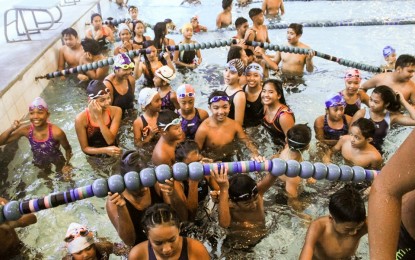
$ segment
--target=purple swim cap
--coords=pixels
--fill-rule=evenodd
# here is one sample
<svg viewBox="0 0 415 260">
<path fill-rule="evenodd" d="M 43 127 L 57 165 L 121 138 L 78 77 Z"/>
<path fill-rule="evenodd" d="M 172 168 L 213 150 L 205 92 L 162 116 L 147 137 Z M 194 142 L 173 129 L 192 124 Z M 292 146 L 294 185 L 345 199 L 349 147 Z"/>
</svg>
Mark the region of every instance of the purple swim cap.
<svg viewBox="0 0 415 260">
<path fill-rule="evenodd" d="M 386 46 L 385 48 L 384 46 L 383 53 L 384 58 L 385 58 L 394 53 L 396 53 L 396 50 L 391 46 Z"/>
<path fill-rule="evenodd" d="M 331 96 L 330 98 L 325 101 L 326 108 L 328 108 L 338 106 L 346 106 L 346 103 L 344 99 L 340 94 L 336 94 L 335 96 Z"/>
</svg>

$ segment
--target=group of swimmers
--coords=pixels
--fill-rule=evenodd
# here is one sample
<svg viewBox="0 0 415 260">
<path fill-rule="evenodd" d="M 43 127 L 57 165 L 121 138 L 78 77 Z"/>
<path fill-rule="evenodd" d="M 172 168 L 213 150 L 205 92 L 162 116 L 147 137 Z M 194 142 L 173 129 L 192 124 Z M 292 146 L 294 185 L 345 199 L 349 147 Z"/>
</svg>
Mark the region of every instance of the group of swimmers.
<svg viewBox="0 0 415 260">
<path fill-rule="evenodd" d="M 117 31 L 121 43 L 114 48 L 114 64 L 112 73 L 105 67 L 78 74 L 78 79 L 85 82 L 88 105 L 75 119 L 75 128 L 81 150 L 86 154 L 90 163 L 99 168 L 105 161 L 137 171 L 147 166 L 172 165 L 176 162 L 211 162 L 235 160 L 235 139 L 248 149 L 251 159 L 261 162 L 265 160 L 256 146 L 249 129 L 262 125 L 274 143 L 275 156 L 285 160 L 302 161 L 302 153 L 308 149 L 312 138 L 311 129 L 305 124 L 296 124 L 294 113 L 285 101 L 284 90 L 293 78 L 301 78 L 304 70 L 313 71 L 313 51 L 305 55 L 278 52 L 273 57 L 259 47 L 253 48 L 244 44 L 246 40 L 270 42 L 264 22 L 264 11 L 255 7 L 248 13 L 254 25 L 249 29 L 248 21 L 241 17 L 235 21 L 239 43 L 230 47 L 223 75 L 226 88 L 212 91 L 207 99 L 209 111 L 195 107 L 197 92 L 191 84 L 182 84 L 176 88 L 170 85 L 181 68 L 195 69 L 202 60 L 200 51 L 170 52 L 162 47 L 166 45 L 174 45 L 174 41 L 166 37 L 168 30 L 165 22 L 156 23 L 154 42 L 144 35 L 145 24 L 137 19 L 138 8 L 129 6 L 129 10 L 132 20 L 113 28 L 103 25 L 101 14 L 91 15 L 91 28 L 85 34 L 87 38 L 80 42 L 76 31 L 71 28 L 65 29 L 62 33 L 65 44 L 60 51 L 58 68 L 72 67 L 104 59 Z M 199 241 L 180 236 L 180 222 L 199 220 L 210 191 L 211 199 L 218 204 L 218 224 L 229 230 L 228 236 L 252 246 L 259 242 L 266 234 L 263 194 L 279 179 L 284 183 L 289 206 L 300 212 L 299 194 L 303 185 L 300 177 L 291 178 L 284 176 L 278 178 L 268 173 L 258 182 L 245 173 L 228 177 L 226 169 L 216 167 L 210 174 L 199 181 L 190 180 L 182 181 L 171 180 L 135 191 L 127 190 L 121 193 L 109 193 L 106 204 L 107 215 L 127 248 L 95 241 L 92 232 L 85 226 L 75 223 L 71 224 L 65 238 L 69 255 L 74 259 L 78 257 L 105 258 L 111 253 L 129 254 L 131 259 L 209 259 L 209 253 Z M 361 84 L 362 77 L 358 69 L 347 70 L 344 76 L 345 89 L 329 96 L 325 102 L 326 114 L 318 117 L 314 123 L 315 134 L 321 153 L 316 156 L 328 164 L 333 153 L 340 152 L 347 164 L 378 170 L 383 166 L 382 143 L 391 125 L 415 125 L 415 84 L 412 78 L 415 71 L 415 56 L 401 54 L 396 60 L 396 51 L 388 45 L 383 51 L 389 72 L 377 75 Z M 348 185 L 331 195 L 329 207 L 330 215 L 313 221 L 309 228 L 300 259 L 330 259 L 349 258 L 355 254 L 361 237 L 367 233 L 366 213 L 363 199 L 356 189 Z M 48 121 L 50 115 L 48 106 L 42 98 L 36 98 L 29 106 L 29 124 L 16 120 L 11 127 L 0 135 L 0 145 L 12 142 L 23 136 L 27 137 L 32 148 L 34 165 L 49 173 L 52 165 L 70 179 L 72 150 L 63 130 Z M 136 81 L 143 75 L 146 80 L 138 95 L 138 103 L 142 112 L 132 123 L 136 151 L 123 151 L 118 142 L 118 131 L 129 111 L 134 110 Z M 34 214 L 28 214 L 16 223 L 6 222 L 0 225 L 2 232 L 17 239 L 13 229 L 37 222 Z M 292 23 L 287 30 L 288 45 L 305 48 L 310 48 L 299 41 L 302 34 L 302 25 Z M 182 27 L 183 43 L 191 43 L 194 30 L 192 23 Z M 131 59 L 126 51 L 145 48 L 146 54 Z M 148 164 L 142 154 L 143 149 L 151 152 Z M 278 71 L 281 80 L 269 78 L 273 71 Z M 0 254 L 6 255 L 11 246 L 4 247 Z M 374 88 L 370 96 L 365 91 Z M 60 145 L 65 149 L 65 156 L 60 150 Z M 309 183 L 316 181 L 310 178 Z"/>
</svg>

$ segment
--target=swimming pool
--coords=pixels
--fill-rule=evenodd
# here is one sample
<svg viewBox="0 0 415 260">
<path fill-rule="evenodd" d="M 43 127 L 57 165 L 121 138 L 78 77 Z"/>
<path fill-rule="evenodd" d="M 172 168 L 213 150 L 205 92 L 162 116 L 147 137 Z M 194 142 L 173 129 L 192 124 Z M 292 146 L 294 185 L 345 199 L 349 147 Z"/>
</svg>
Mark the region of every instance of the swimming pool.
<svg viewBox="0 0 415 260">
<path fill-rule="evenodd" d="M 74 129 L 74 117 L 87 106 L 85 91 L 75 86 L 74 82 L 62 82 L 54 79 L 42 95 L 50 106 L 51 116 L 50 120 L 61 127 L 66 133 L 73 148 L 74 156 L 71 163 L 76 167 L 71 182 L 64 182 L 53 174 L 47 178 L 38 178 L 38 170 L 32 166 L 30 148 L 26 139 L 19 140 L 19 146 L 10 162 L 1 167 L 2 180 L 1 191 L 2 196 L 14 199 L 27 199 L 90 184 L 92 180 L 102 177 L 103 173 L 92 169 L 80 149 Z M 415 52 L 411 41 L 415 32 L 415 26 L 410 25 L 402 26 L 385 26 L 310 28 L 305 27 L 302 40 L 316 50 L 329 54 L 372 65 L 382 64 L 381 50 L 385 45 L 393 45 L 399 54 Z M 96 230 L 99 237 L 106 237 L 115 242 L 121 241 L 107 217 L 104 204 L 105 199 L 91 198 L 68 205 L 42 211 L 37 213 L 38 223 L 18 232 L 33 257 L 36 252 L 41 252 L 45 259 L 57 259 L 63 255 L 63 237 L 70 222 L 81 222 Z M 302 246 L 308 222 L 298 217 L 286 206 L 275 203 L 276 187 L 272 187 L 265 197 L 267 227 L 271 233 L 249 252 L 225 252 L 222 246 L 224 232 L 214 224 L 209 227 L 208 234 L 216 235 L 214 239 L 204 239 L 205 245 L 210 248 L 214 258 L 239 259 L 243 257 L 253 259 L 297 259 Z M 315 1 L 313 2 L 285 2 L 287 15 L 283 17 L 283 22 L 301 22 L 323 20 L 337 21 L 351 19 L 356 20 L 360 19 L 413 17 L 414 1 Z M 324 113 L 323 101 L 329 93 L 343 89 L 344 85 L 342 77 L 346 67 L 315 57 L 316 72 L 305 76 L 307 87 L 300 93 L 286 95 L 287 102 L 296 115 L 296 122 L 302 123 L 308 122 L 311 127 L 315 118 Z M 197 13 L 201 24 L 213 29 L 215 16 L 220 10 L 220 1 L 203 1 L 201 6 L 178 6 L 182 1 L 130 1 L 149 8 L 140 7 L 140 17 L 152 24 L 167 17 L 172 19 L 179 27 Z M 221 87 L 222 81 L 222 69 L 226 60 L 227 48 L 217 48 L 202 51 L 204 63 L 198 70 L 184 76 L 180 75 L 171 84 L 175 89 L 183 82 L 192 84 L 197 90 L 197 107 L 207 108 L 207 96 L 213 88 Z M 332 183 L 320 182 L 315 185 L 306 187 L 305 212 L 314 217 L 326 214 L 327 198 L 337 188 Z M 393 152 L 410 132 L 410 128 L 401 128 L 390 133 L 387 138 L 386 156 Z M 236 32 L 214 32 L 193 36 L 197 41 L 203 42 L 232 37 Z M 132 148 L 132 133 L 129 126 L 122 128 L 122 146 L 126 149 Z M 270 41 L 275 44 L 285 43 L 285 30 L 270 30 Z M 250 8 L 260 6 L 259 2 L 247 7 L 233 9 L 233 21 L 240 15 L 248 18 L 247 13 Z M 367 237 L 363 237 L 357 254 L 364 259 L 368 259 Z M 265 135 L 260 135 L 258 141 L 265 150 L 267 141 Z M 182 35 L 170 35 L 178 44 Z M 267 148 L 263 155 L 270 156 L 272 151 Z M 364 72 L 363 76 L 371 76 Z"/>
</svg>

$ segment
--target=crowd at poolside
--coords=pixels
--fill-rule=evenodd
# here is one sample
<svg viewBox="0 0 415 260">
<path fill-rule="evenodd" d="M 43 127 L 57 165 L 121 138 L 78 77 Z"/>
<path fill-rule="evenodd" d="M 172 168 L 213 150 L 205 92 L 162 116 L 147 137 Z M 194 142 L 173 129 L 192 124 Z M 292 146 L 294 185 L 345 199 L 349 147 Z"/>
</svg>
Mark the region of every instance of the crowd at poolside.
<svg viewBox="0 0 415 260">
<path fill-rule="evenodd" d="M 402 158 L 395 156 L 389 160 L 401 171 L 411 168 L 409 181 L 394 180 L 396 188 L 384 187 L 394 170 L 383 158 L 384 140 L 392 126 L 415 126 L 415 56 L 407 54 L 398 55 L 393 47 L 387 45 L 383 50 L 385 72 L 363 81 L 360 71 L 354 68 L 346 69 L 344 76 L 345 87 L 342 91 L 329 94 L 324 103 L 325 114 L 317 117 L 314 122 L 296 123 L 295 114 L 285 99 L 284 94 L 290 91 L 295 95 L 296 88 L 303 83 L 304 70 L 312 74 L 314 53 L 310 46 L 300 41 L 303 31 L 302 24 L 292 23 L 287 30 L 287 46 L 311 49 L 306 55 L 278 52 L 271 56 L 264 48 L 245 45 L 246 41 L 270 42 L 264 19 L 280 19 L 285 13 L 283 0 L 263 0 L 262 8 L 251 8 L 248 13 L 252 24 L 244 17 L 232 18 L 232 0 L 222 0 L 223 11 L 216 18 L 216 28 L 229 27 L 234 20 L 236 43 L 229 48 L 225 67 L 223 71 L 224 87 L 212 91 L 207 98 L 208 110 L 196 107 L 197 87 L 183 82 L 178 86 L 171 85 L 177 74 L 197 69 L 203 61 L 201 50 L 170 51 L 162 47 L 176 44 L 167 34 L 176 27 L 170 19 L 154 24 L 154 39 L 146 35 L 147 24 L 139 19 L 138 7 L 117 0 L 111 3 L 114 18 L 129 18 L 120 24 L 103 23 L 101 14 L 91 14 L 91 26 L 85 30 L 85 38 L 81 40 L 77 31 L 70 27 L 62 31 L 63 45 L 59 51 L 57 70 L 91 63 L 113 56 L 113 67 L 105 66 L 74 75 L 88 100 L 87 107 L 73 119 L 79 146 L 93 168 L 97 169 L 103 164 L 114 165 L 110 175 L 132 171 L 140 172 L 144 167 L 164 165 L 172 166 L 177 162 L 192 163 L 231 162 L 239 159 L 235 146 L 243 146 L 249 153 L 251 159 L 260 162 L 266 161 L 254 141 L 250 128 L 263 127 L 273 143 L 274 159 L 303 161 L 303 153 L 309 149 L 313 133 L 308 124 L 313 124 L 317 150 L 312 158 L 327 164 L 332 162 L 335 154 L 340 155 L 347 165 L 382 171 L 382 177 L 373 183 L 364 183 L 364 193 L 369 195 L 369 209 L 373 208 L 371 201 L 379 201 L 382 192 L 379 188 L 391 189 L 389 195 L 400 201 L 405 193 L 401 219 L 397 219 L 398 213 L 384 216 L 395 229 L 390 229 L 392 245 L 381 248 L 371 240 L 376 228 L 370 221 L 380 221 L 366 212 L 364 195 L 352 184 L 346 184 L 330 196 L 329 214 L 311 221 L 299 259 L 351 259 L 356 253 L 361 238 L 369 232 L 371 257 L 390 256 L 395 253 L 403 259 L 413 259 L 415 251 L 414 174 L 410 162 L 401 162 L 414 145 L 407 142 L 399 149 Z M 316 181 L 313 177 L 303 181 L 300 177 L 275 176 L 268 172 L 258 182 L 246 173 L 229 176 L 226 168 L 214 167 L 210 175 L 198 181 L 190 179 L 182 181 L 172 179 L 133 191 L 127 189 L 121 193 L 109 193 L 105 203 L 108 217 L 122 242 L 118 244 L 96 238 L 87 226 L 77 223 L 71 223 L 64 238 L 67 254 L 64 259 L 108 259 L 110 254 L 127 256 L 131 259 L 208 259 L 212 257 L 202 243 L 181 231 L 182 222 L 199 223 L 205 206 L 210 203 L 217 203 L 217 224 L 227 230 L 227 239 L 239 240 L 246 247 L 253 247 L 267 235 L 263 195 L 277 182 L 282 183 L 288 206 L 304 216 L 300 195 L 305 185 L 313 185 Z M 30 122 L 14 121 L 13 125 L 0 135 L 0 145 L 4 145 L 25 137 L 29 140 L 33 156 L 33 165 L 46 174 L 56 171 L 69 181 L 77 165 L 71 165 L 72 147 L 63 130 L 48 120 L 50 115 L 48 104 L 39 96 L 28 107 Z M 18 255 L 21 244 L 14 228 L 35 224 L 37 220 L 35 214 L 28 214 L 17 220 L 0 223 L 0 257 Z M 194 33 L 205 33 L 208 29 L 200 23 L 195 15 L 179 29 L 183 37 L 181 44 L 197 43 L 193 38 Z M 134 151 L 123 151 L 118 140 L 120 126 L 132 122 Z M 147 53 L 130 58 L 128 51 L 145 49 Z M 385 245 L 380 233 L 374 238 Z M 1 205 L 8 203 L 6 199 L 0 198 Z M 144 156 L 143 150 L 151 151 L 149 156 Z M 137 102 L 140 108 L 138 116 L 135 107 Z M 250 1 L 237 1 L 244 6 Z"/>
</svg>

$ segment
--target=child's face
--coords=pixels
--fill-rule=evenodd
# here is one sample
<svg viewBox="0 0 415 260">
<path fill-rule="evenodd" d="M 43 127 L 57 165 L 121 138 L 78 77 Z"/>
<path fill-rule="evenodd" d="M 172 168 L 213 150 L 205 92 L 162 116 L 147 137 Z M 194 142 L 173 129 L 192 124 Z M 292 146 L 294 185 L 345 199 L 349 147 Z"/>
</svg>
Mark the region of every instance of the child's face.
<svg viewBox="0 0 415 260">
<path fill-rule="evenodd" d="M 125 30 L 123 30 L 120 32 L 119 33 L 120 38 L 121 42 L 126 42 L 130 41 L 131 37 L 131 34 L 129 30 L 123 29 Z"/>
<path fill-rule="evenodd" d="M 413 66 L 408 66 L 401 68 L 403 67 L 398 67 L 397 70 L 399 73 L 399 77 L 401 80 L 402 81 L 407 81 L 411 80 L 415 73 L 415 65 L 411 65 Z"/>
<path fill-rule="evenodd" d="M 248 22 L 246 22 L 244 23 L 238 27 L 237 31 L 241 34 L 245 35 L 246 32 L 249 27 L 249 26 Z"/>
<path fill-rule="evenodd" d="M 253 17 L 252 16 L 252 21 L 256 24 L 263 24 L 264 22 L 264 16 L 262 12 L 261 13 Z"/>
<path fill-rule="evenodd" d="M 261 95 L 262 103 L 265 105 L 270 105 L 276 102 L 279 102 L 279 100 L 281 97 L 280 93 L 279 95 L 278 93 L 274 87 L 273 84 L 269 83 L 267 83 L 263 88 Z"/>
<path fill-rule="evenodd" d="M 31 123 L 35 126 L 41 126 L 47 123 L 47 120 L 49 116 L 49 112 L 48 111 L 44 109 L 35 108 L 29 111 L 29 118 Z"/>
<path fill-rule="evenodd" d="M 98 104 L 102 109 L 102 110 L 106 110 L 111 104 L 112 100 L 111 101 L 111 97 L 109 93 L 108 94 L 102 95 L 97 98 L 93 100 L 90 101 L 93 102 L 97 102 Z"/>
<path fill-rule="evenodd" d="M 288 28 L 287 31 L 287 39 L 288 43 L 293 44 L 294 44 L 298 43 L 299 39 L 301 36 L 302 35 L 297 35 L 295 31 L 292 28 Z"/>
<path fill-rule="evenodd" d="M 333 226 L 336 232 L 344 236 L 355 236 L 364 225 L 366 223 L 362 222 L 361 223 L 353 222 L 337 222 L 333 219 L 332 218 L 333 224 Z"/>
<path fill-rule="evenodd" d="M 191 20 L 191 23 L 193 28 L 197 28 L 197 27 L 199 24 L 198 19 L 194 18 Z"/>
<path fill-rule="evenodd" d="M 187 96 L 183 98 L 179 98 L 178 100 L 180 107 L 181 111 L 185 113 L 189 113 L 193 112 L 195 99 L 194 97 L 189 97 Z"/>
<path fill-rule="evenodd" d="M 165 81 L 159 77 L 158 76 L 154 76 L 153 80 L 155 87 L 159 88 L 163 86 Z"/>
<path fill-rule="evenodd" d="M 256 209 L 257 209 L 258 205 L 258 194 L 256 194 L 248 200 L 244 201 L 232 202 L 235 204 L 233 205 L 239 208 L 237 209 L 248 211 L 252 211 Z"/>
<path fill-rule="evenodd" d="M 95 30 L 97 30 L 101 28 L 102 26 L 102 18 L 99 16 L 95 16 L 92 21 L 92 24 Z"/>
<path fill-rule="evenodd" d="M 72 35 L 67 34 L 63 36 L 63 38 L 64 44 L 70 48 L 76 47 L 75 46 L 78 40 L 78 38 L 73 35 Z"/>
<path fill-rule="evenodd" d="M 238 83 L 239 81 L 239 77 L 238 72 L 233 71 L 228 68 L 226 68 L 224 74 L 224 78 L 225 84 L 229 85 L 233 85 Z"/>
<path fill-rule="evenodd" d="M 365 146 L 369 141 L 369 140 L 364 137 L 359 127 L 355 126 L 352 126 L 350 129 L 350 133 L 349 133 L 352 138 L 351 139 L 351 147 L 359 149 Z"/>
<path fill-rule="evenodd" d="M 76 253 L 73 253 L 72 255 L 72 259 L 77 260 L 92 259 L 96 259 L 96 250 L 94 246 L 95 245 L 90 245 L 90 246 Z"/>
<path fill-rule="evenodd" d="M 212 113 L 213 119 L 215 119 L 217 121 L 221 122 L 225 121 L 230 111 L 230 105 L 228 101 L 226 101 L 220 100 L 220 101 L 212 103 L 211 103 L 209 107 Z"/>
<path fill-rule="evenodd" d="M 393 53 L 389 55 L 390 56 L 385 57 L 385 61 L 390 65 L 395 63 L 396 61 L 397 56 L 396 53 Z"/>
<path fill-rule="evenodd" d="M 195 151 L 190 151 L 187 155 L 185 159 L 183 161 L 184 163 L 189 164 L 193 162 L 199 162 L 202 158 L 202 157 L 197 150 L 193 150 Z"/>
<path fill-rule="evenodd" d="M 247 83 L 248 87 L 256 87 L 261 84 L 261 77 L 259 73 L 257 72 L 252 71 L 247 73 L 246 74 Z"/>
<path fill-rule="evenodd" d="M 136 35 L 140 35 L 140 36 L 144 34 L 145 29 L 143 24 L 139 23 L 137 23 L 135 29 L 135 33 Z"/>
<path fill-rule="evenodd" d="M 186 29 L 182 32 L 184 37 L 184 38 L 189 39 L 191 39 L 193 35 L 193 29 L 191 28 L 184 28 Z"/>
<path fill-rule="evenodd" d="M 327 108 L 327 110 L 328 116 L 331 121 L 337 122 L 342 121 L 342 116 L 343 118 L 345 107 L 343 106 L 333 106 L 335 107 L 331 107 Z"/>
<path fill-rule="evenodd" d="M 116 77 L 122 80 L 128 80 L 129 77 L 132 73 L 132 69 L 128 68 L 130 69 L 123 69 L 122 68 L 114 70 Z"/>
<path fill-rule="evenodd" d="M 180 247 L 179 238 L 179 230 L 176 226 L 164 225 L 157 225 L 148 230 L 148 238 L 151 245 L 156 254 L 156 255 L 160 255 L 163 259 L 165 258 L 167 259 L 176 254 Z"/>
<path fill-rule="evenodd" d="M 385 108 L 385 104 L 380 94 L 376 93 L 372 93 L 369 99 L 369 107 L 372 112 L 382 112 Z"/>
<path fill-rule="evenodd" d="M 148 106 L 148 109 L 153 112 L 159 112 L 161 111 L 161 107 L 162 103 L 161 98 L 159 94 L 156 94 L 153 98 L 151 102 Z"/>
<path fill-rule="evenodd" d="M 169 126 L 166 132 L 169 137 L 169 139 L 174 140 L 183 140 L 184 138 L 184 133 L 181 127 L 181 124 L 179 124 L 175 125 Z"/>
<path fill-rule="evenodd" d="M 129 11 L 129 12 L 131 19 L 136 20 L 138 16 L 138 9 L 136 8 L 131 8 Z"/>
<path fill-rule="evenodd" d="M 157 56 L 157 49 L 153 46 L 151 46 L 147 48 L 147 52 L 148 51 L 150 52 L 146 54 L 147 58 L 151 61 L 155 60 Z M 148 69 L 150 69 L 149 67 Z"/>
<path fill-rule="evenodd" d="M 345 80 L 346 92 L 351 95 L 357 93 L 360 86 L 360 80 L 355 78 L 356 77 L 352 77 Z"/>
</svg>

